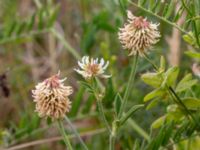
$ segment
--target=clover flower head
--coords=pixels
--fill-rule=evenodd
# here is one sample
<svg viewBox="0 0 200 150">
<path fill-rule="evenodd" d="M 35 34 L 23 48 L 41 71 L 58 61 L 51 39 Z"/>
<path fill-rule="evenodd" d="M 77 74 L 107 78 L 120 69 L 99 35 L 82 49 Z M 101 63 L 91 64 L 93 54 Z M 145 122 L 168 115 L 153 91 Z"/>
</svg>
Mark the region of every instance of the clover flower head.
<svg viewBox="0 0 200 150">
<path fill-rule="evenodd" d="M 105 62 L 103 58 L 100 59 L 100 62 L 98 58 L 94 59 L 93 58 L 89 58 L 89 56 L 83 56 L 81 60 L 82 61 L 78 61 L 78 66 L 79 64 L 80 69 L 74 69 L 77 73 L 81 74 L 85 79 L 91 79 L 92 77 L 96 77 L 98 76 L 104 78 L 109 78 L 110 76 L 111 75 L 106 75 L 104 74 L 105 70 L 108 66 L 109 65 L 109 61 Z"/>
<path fill-rule="evenodd" d="M 147 21 L 147 19 L 140 16 L 141 17 L 137 17 L 133 15 L 130 11 L 127 11 L 128 21 L 128 23 L 124 25 L 124 27 L 119 29 L 118 37 L 124 49 L 127 49 L 129 52 L 129 56 L 132 55 L 136 55 L 137 53 L 141 56 L 145 56 L 144 55 L 152 46 L 158 42 L 160 37 L 160 33 L 158 30 L 158 28 L 159 24 L 155 24 L 151 22 Z"/>
<path fill-rule="evenodd" d="M 32 95 L 36 104 L 36 106 L 35 111 L 39 113 L 37 114 L 41 117 L 49 117 L 53 119 L 53 120 L 56 119 L 63 118 L 66 113 L 70 111 L 71 106 L 71 102 L 68 97 L 70 95 L 73 93 L 73 90 L 71 86 L 65 86 L 63 82 L 67 79 L 66 78 L 62 79 L 58 78 L 60 73 L 57 74 L 52 76 L 53 77 L 48 78 L 42 82 L 36 85 L 34 90 L 32 90 Z"/>
</svg>

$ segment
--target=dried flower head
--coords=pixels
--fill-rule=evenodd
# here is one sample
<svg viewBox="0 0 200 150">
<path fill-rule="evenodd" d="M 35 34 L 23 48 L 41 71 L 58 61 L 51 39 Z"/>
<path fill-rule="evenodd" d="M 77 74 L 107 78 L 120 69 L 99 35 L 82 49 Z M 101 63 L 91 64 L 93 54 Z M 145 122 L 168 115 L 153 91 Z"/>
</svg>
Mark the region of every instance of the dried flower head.
<svg viewBox="0 0 200 150">
<path fill-rule="evenodd" d="M 89 58 L 89 56 L 84 56 L 84 58 L 83 56 L 81 61 L 82 62 L 78 61 L 78 66 L 79 64 L 80 69 L 75 69 L 76 72 L 82 75 L 85 79 L 89 79 L 93 77 L 98 76 L 105 78 L 111 77 L 108 75 L 104 75 L 105 70 L 108 66 L 109 65 L 109 61 L 105 62 L 103 58 L 102 57 L 99 63 L 98 58 L 94 59 L 93 58 Z"/>
<path fill-rule="evenodd" d="M 32 92 L 34 100 L 35 103 L 36 101 L 36 110 L 34 111 L 38 112 L 39 116 L 42 117 L 50 117 L 53 119 L 58 119 L 64 117 L 65 113 L 70 111 L 71 106 L 71 102 L 68 97 L 68 96 L 72 94 L 73 91 L 71 86 L 66 86 L 62 83 L 66 80 L 66 78 L 62 79 L 59 79 L 59 73 L 47 79 L 42 82 L 37 84 L 35 88 Z"/>
<path fill-rule="evenodd" d="M 199 77 L 200 77 L 200 66 L 196 63 L 195 62 L 192 66 L 192 70 L 194 74 L 195 75 Z"/>
<path fill-rule="evenodd" d="M 158 24 L 154 24 L 150 22 L 148 22 L 146 18 L 141 17 L 137 17 L 133 15 L 130 11 L 127 11 L 128 20 L 128 24 L 125 24 L 123 28 L 120 28 L 120 30 L 118 34 L 120 42 L 122 43 L 123 48 L 127 49 L 130 51 L 129 55 L 136 55 L 138 52 L 140 56 L 143 56 L 151 47 L 151 46 L 159 41 L 160 34 L 157 28 L 160 25 Z"/>
</svg>

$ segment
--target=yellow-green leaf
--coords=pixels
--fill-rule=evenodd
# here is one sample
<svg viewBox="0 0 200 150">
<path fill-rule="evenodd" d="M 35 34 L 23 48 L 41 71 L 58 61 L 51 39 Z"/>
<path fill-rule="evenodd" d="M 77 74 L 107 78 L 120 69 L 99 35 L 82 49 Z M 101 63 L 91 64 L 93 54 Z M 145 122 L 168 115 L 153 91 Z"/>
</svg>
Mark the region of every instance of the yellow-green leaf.
<svg viewBox="0 0 200 150">
<path fill-rule="evenodd" d="M 160 76 L 156 73 L 146 73 L 142 75 L 141 78 L 145 83 L 151 86 L 157 88 L 158 86 L 159 88 L 162 82 L 162 80 Z"/>
<path fill-rule="evenodd" d="M 185 98 L 183 99 L 182 100 L 182 101 L 187 108 L 192 110 L 196 110 L 200 108 L 200 99 L 194 98 Z"/>
<path fill-rule="evenodd" d="M 165 93 L 164 92 L 163 90 L 159 88 L 160 89 L 156 89 L 149 93 L 144 97 L 144 102 L 146 102 L 156 97 L 161 96 Z"/>
</svg>

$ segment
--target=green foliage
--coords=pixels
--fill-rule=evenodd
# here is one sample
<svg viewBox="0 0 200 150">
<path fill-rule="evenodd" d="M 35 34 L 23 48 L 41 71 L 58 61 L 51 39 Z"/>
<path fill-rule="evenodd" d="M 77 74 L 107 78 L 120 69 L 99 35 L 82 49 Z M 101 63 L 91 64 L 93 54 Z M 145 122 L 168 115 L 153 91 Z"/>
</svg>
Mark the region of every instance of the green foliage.
<svg viewBox="0 0 200 150">
<path fill-rule="evenodd" d="M 190 113 L 190 110 L 195 111 L 199 110 L 199 106 L 200 100 L 192 97 L 183 97 L 185 98 L 175 100 L 174 98 L 177 98 L 177 95 L 172 95 L 175 93 L 170 91 L 174 89 L 171 87 L 174 87 L 177 94 L 178 93 L 186 92 L 190 91 L 193 86 L 197 84 L 198 81 L 196 79 L 192 79 L 192 75 L 191 74 L 187 74 L 177 83 L 176 84 L 178 77 L 179 72 L 179 68 L 177 67 L 171 67 L 165 71 L 164 62 L 165 62 L 161 56 L 160 67 L 156 73 L 146 73 L 141 76 L 141 79 L 147 84 L 155 88 L 152 92 L 148 93 L 144 98 L 144 102 L 148 102 L 148 101 L 152 100 L 152 102 L 148 104 L 147 109 L 154 107 L 157 105 L 159 100 L 163 102 L 168 103 L 167 110 L 166 114 L 163 116 L 155 120 L 152 124 L 152 128 L 158 128 L 165 123 L 169 123 L 172 121 L 181 121 L 184 116 L 187 117 L 187 114 L 184 113 Z M 172 97 L 172 100 L 168 99 Z M 169 103 L 173 103 L 171 104 L 169 106 Z"/>
<path fill-rule="evenodd" d="M 49 31 L 47 30 L 53 26 L 56 19 L 59 8 L 58 6 L 55 7 L 43 7 L 39 9 L 27 19 L 25 21 L 13 20 L 8 23 L 4 24 L 0 31 L 0 44 L 4 44 L 8 42 L 15 41 L 21 39 L 30 37 L 36 35 Z"/>
</svg>

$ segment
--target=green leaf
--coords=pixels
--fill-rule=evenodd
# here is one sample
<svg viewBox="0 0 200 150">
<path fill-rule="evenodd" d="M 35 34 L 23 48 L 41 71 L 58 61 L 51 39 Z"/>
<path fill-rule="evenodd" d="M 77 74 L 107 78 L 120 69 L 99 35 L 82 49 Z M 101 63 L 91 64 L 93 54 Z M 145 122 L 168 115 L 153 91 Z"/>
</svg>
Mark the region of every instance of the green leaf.
<svg viewBox="0 0 200 150">
<path fill-rule="evenodd" d="M 102 101 L 103 101 L 104 105 L 108 108 L 111 108 L 113 103 L 115 99 L 116 94 L 112 79 L 113 78 L 109 78 L 106 85 L 105 94 Z"/>
<path fill-rule="evenodd" d="M 156 73 L 146 73 L 142 75 L 141 78 L 145 83 L 151 86 L 156 88 L 160 87 L 160 86 L 162 82 L 162 80 L 160 76 Z"/>
<path fill-rule="evenodd" d="M 61 5 L 57 5 L 53 10 L 51 13 L 49 20 L 48 18 L 49 22 L 48 20 L 48 25 L 46 26 L 51 27 L 53 25 L 58 15 L 58 12 L 60 7 L 59 6 Z"/>
<path fill-rule="evenodd" d="M 157 89 L 156 89 L 149 93 L 144 97 L 144 102 L 146 102 L 156 97 L 161 96 L 164 94 L 164 90 L 163 90 L 159 88 Z"/>
<path fill-rule="evenodd" d="M 140 105 L 135 105 L 131 108 L 129 110 L 120 120 L 120 124 L 123 125 L 128 119 L 129 117 L 130 119 L 131 115 L 134 115 L 132 114 L 143 107 L 145 106 L 142 104 Z"/>
<path fill-rule="evenodd" d="M 176 104 L 171 104 L 173 105 L 169 105 L 167 108 L 167 112 L 176 112 L 178 108 L 178 105 Z"/>
<path fill-rule="evenodd" d="M 19 25 L 16 31 L 17 36 L 18 35 L 21 34 L 24 29 L 25 29 L 26 25 L 26 24 L 27 23 L 23 22 L 20 24 Z"/>
<path fill-rule="evenodd" d="M 169 126 L 168 124 L 164 132 L 161 133 L 164 135 L 162 142 L 162 146 L 164 146 L 168 144 L 170 139 L 172 136 L 174 130 L 173 123 L 174 122 L 169 123 Z"/>
<path fill-rule="evenodd" d="M 192 75 L 191 74 L 187 74 L 178 84 L 176 88 L 176 92 L 182 92 L 188 89 L 197 84 L 198 80 L 194 79 L 195 80 L 190 80 L 192 79 Z"/>
<path fill-rule="evenodd" d="M 152 109 L 154 107 L 158 104 L 159 100 L 160 99 L 154 99 L 146 106 L 146 110 Z"/>
<path fill-rule="evenodd" d="M 138 5 L 140 6 L 144 6 L 147 0 L 138 0 Z"/>
<path fill-rule="evenodd" d="M 159 118 L 152 123 L 151 128 L 155 129 L 156 128 L 160 128 L 164 123 L 166 119 L 166 116 L 163 116 Z"/>
<path fill-rule="evenodd" d="M 173 0 L 171 0 L 167 11 L 164 17 L 167 18 L 169 18 L 172 13 L 174 9 L 175 4 Z"/>
<path fill-rule="evenodd" d="M 152 12 L 156 12 L 155 11 L 157 8 L 158 7 L 160 7 L 161 1 L 160 0 L 156 0 L 155 2 L 154 0 L 154 6 L 153 4 Z M 161 8 L 158 8 L 159 9 Z"/>
<path fill-rule="evenodd" d="M 155 7 L 155 12 L 156 14 L 160 12 L 162 3 L 161 0 L 157 0 L 157 2 L 155 6 L 156 8 Z"/>
<path fill-rule="evenodd" d="M 184 8 L 183 6 L 180 6 L 176 14 L 175 15 L 174 19 L 172 20 L 175 22 L 177 22 L 181 15 L 182 15 Z"/>
<path fill-rule="evenodd" d="M 168 86 L 172 86 L 176 83 L 175 82 L 177 79 L 179 72 L 179 68 L 177 67 L 173 67 L 169 68 L 165 74 L 163 85 L 164 87 L 166 83 Z"/>
<path fill-rule="evenodd" d="M 151 10 L 154 8 L 155 0 L 149 0 L 148 2 L 149 6 L 148 9 Z"/>
<path fill-rule="evenodd" d="M 162 14 L 163 17 L 165 17 L 169 8 L 169 4 L 167 2 L 164 6 Z"/>
<path fill-rule="evenodd" d="M 45 9 L 41 9 L 39 12 L 38 17 L 38 27 L 40 30 L 45 27 L 45 23 L 46 11 Z"/>
<path fill-rule="evenodd" d="M 115 111 L 117 118 L 121 107 L 122 102 L 122 98 L 120 94 L 118 92 L 116 96 L 115 95 L 114 104 Z"/>
<path fill-rule="evenodd" d="M 195 45 L 196 41 L 192 32 L 188 32 L 190 33 L 188 34 L 183 35 L 183 40 L 189 44 L 191 45 Z"/>
<path fill-rule="evenodd" d="M 176 121 L 174 120 L 178 120 L 184 116 L 184 115 L 181 109 L 180 110 L 180 106 L 179 108 L 177 104 L 172 104 L 168 106 L 167 109 L 167 114 L 168 112 L 167 117 L 168 119 Z"/>
<path fill-rule="evenodd" d="M 190 57 L 200 59 L 200 53 L 190 51 L 186 51 L 185 54 Z"/>
<path fill-rule="evenodd" d="M 80 81 L 78 82 L 86 88 L 90 90 L 93 90 L 91 86 L 91 85 L 84 81 Z"/>
<path fill-rule="evenodd" d="M 179 84 L 183 84 L 183 83 L 191 80 L 192 79 L 192 75 L 193 74 L 189 73 L 187 74 L 183 77 L 183 78 L 179 83 Z"/>
<path fill-rule="evenodd" d="M 4 33 L 5 34 L 4 37 L 7 37 L 12 35 L 13 31 L 14 30 L 17 23 L 15 22 L 17 21 L 13 21 L 6 29 L 3 30 L 5 30 Z"/>
<path fill-rule="evenodd" d="M 160 61 L 160 66 L 159 70 L 160 72 L 165 71 L 166 67 L 166 62 L 164 56 L 161 56 Z"/>
<path fill-rule="evenodd" d="M 31 17 L 29 23 L 28 21 L 27 29 L 30 30 L 34 27 L 35 20 L 36 14 L 33 14 Z"/>
<path fill-rule="evenodd" d="M 187 108 L 192 110 L 196 110 L 200 108 L 200 99 L 194 98 L 189 98 L 191 97 L 182 99 L 182 101 Z"/>
</svg>

